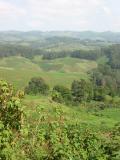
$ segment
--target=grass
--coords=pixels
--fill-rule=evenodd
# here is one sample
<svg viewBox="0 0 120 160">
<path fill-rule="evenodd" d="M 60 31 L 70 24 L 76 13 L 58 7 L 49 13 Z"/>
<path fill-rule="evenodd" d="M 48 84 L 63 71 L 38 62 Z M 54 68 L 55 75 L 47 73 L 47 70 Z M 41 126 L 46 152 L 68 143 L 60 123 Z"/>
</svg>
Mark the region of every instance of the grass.
<svg viewBox="0 0 120 160">
<path fill-rule="evenodd" d="M 66 73 L 85 73 L 92 69 L 97 67 L 97 65 L 95 61 L 82 60 L 77 58 L 65 57 L 67 58 L 61 58 L 53 60 L 42 60 L 40 56 L 36 56 L 33 61 L 39 65 L 43 70 L 48 71 L 56 71 Z"/>
<path fill-rule="evenodd" d="M 44 109 L 43 112 L 47 112 L 45 113 L 52 115 L 54 118 L 54 112 L 55 108 L 62 109 L 64 117 L 67 122 L 67 123 L 74 124 L 78 123 L 82 125 L 88 126 L 89 128 L 93 130 L 102 131 L 109 130 L 114 127 L 114 125 L 120 122 L 120 118 L 119 117 L 120 113 L 120 109 L 113 108 L 109 109 L 105 109 L 101 111 L 98 112 L 98 114 L 95 114 L 95 112 L 88 112 L 88 110 L 82 106 L 68 106 L 61 104 L 56 103 L 51 100 L 50 97 L 36 96 L 26 96 L 24 100 L 23 101 L 23 105 L 24 103 L 26 113 L 28 116 L 29 121 L 35 125 L 35 121 L 37 124 L 37 120 L 39 119 L 40 114 L 42 114 L 42 111 L 39 109 L 43 108 Z"/>
<path fill-rule="evenodd" d="M 16 89 L 23 89 L 27 84 L 29 80 L 33 77 L 43 77 L 48 84 L 52 87 L 57 84 L 65 85 L 69 88 L 73 80 L 79 79 L 81 78 L 88 79 L 87 71 L 88 71 L 97 66 L 96 62 L 83 60 L 72 58 L 66 57 L 68 58 L 63 58 L 50 61 L 44 60 L 43 60 L 39 57 L 35 57 L 34 62 L 34 63 L 30 60 L 22 57 L 16 56 L 12 57 L 9 57 L 1 59 L 0 60 L 0 79 L 4 79 L 6 80 L 14 85 Z"/>
</svg>

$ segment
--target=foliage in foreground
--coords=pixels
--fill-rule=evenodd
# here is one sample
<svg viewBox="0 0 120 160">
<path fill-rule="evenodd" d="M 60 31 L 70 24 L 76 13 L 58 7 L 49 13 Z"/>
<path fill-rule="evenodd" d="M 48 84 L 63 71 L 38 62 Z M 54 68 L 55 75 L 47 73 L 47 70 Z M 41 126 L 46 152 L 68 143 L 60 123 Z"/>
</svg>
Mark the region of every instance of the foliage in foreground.
<svg viewBox="0 0 120 160">
<path fill-rule="evenodd" d="M 28 116 L 22 125 L 22 115 L 20 99 L 15 95 L 11 86 L 7 83 L 3 81 L 0 81 L 0 95 L 1 99 L 0 104 L 0 146 L 0 159 L 3 160 L 34 160 L 95 160 L 119 160 L 120 156 L 120 129 L 119 125 L 111 132 L 106 137 L 104 132 L 99 134 L 89 130 L 84 125 L 83 127 L 79 124 L 68 124 L 65 117 L 62 109 L 58 106 L 53 108 L 54 116 L 50 113 L 46 111 L 44 107 L 37 106 L 37 111 L 39 114 L 37 121 L 30 123 Z M 6 109 L 4 113 L 4 109 Z"/>
<path fill-rule="evenodd" d="M 23 159 L 27 158 L 31 160 L 33 159 L 48 160 L 80 160 L 78 159 L 85 160 L 118 160 L 120 150 L 119 139 L 120 141 L 120 137 L 119 124 L 113 131 L 106 133 L 96 133 L 84 126 L 81 126 L 81 124 L 68 124 L 65 117 L 62 115 L 64 114 L 62 110 L 58 107 L 54 108 L 54 118 L 50 113 L 46 112 L 46 111 L 44 107 L 37 106 L 38 108 L 38 112 L 40 113 L 39 118 L 34 126 L 31 124 L 26 128 L 23 129 L 23 133 L 21 139 L 20 138 L 16 146 L 19 146 L 19 158 L 20 156 L 22 160 Z"/>
<path fill-rule="evenodd" d="M 21 128 L 22 114 L 21 103 L 19 98 L 20 94 L 20 92 L 16 94 L 15 94 L 13 89 L 12 86 L 4 81 L 0 81 L 0 159 L 4 160 L 5 159 L 9 159 L 9 157 L 12 151 L 12 147 L 13 137 L 14 133 L 18 133 L 19 132 Z"/>
</svg>

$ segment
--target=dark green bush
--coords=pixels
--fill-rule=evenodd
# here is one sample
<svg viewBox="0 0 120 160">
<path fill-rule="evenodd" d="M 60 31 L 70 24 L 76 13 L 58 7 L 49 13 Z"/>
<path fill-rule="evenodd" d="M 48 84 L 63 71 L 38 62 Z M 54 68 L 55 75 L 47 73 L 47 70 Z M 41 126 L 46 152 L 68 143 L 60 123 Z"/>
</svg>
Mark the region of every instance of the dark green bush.
<svg viewBox="0 0 120 160">
<path fill-rule="evenodd" d="M 117 124 L 111 132 L 110 134 L 109 132 L 109 138 L 106 140 L 104 145 L 105 149 L 105 154 L 109 155 L 108 156 L 108 160 L 120 160 L 120 123 L 118 124 Z"/>
<path fill-rule="evenodd" d="M 13 89 L 11 85 L 4 81 L 0 81 L 0 160 L 12 160 L 13 153 L 12 142 L 13 144 L 15 134 L 19 134 L 20 132 L 21 127 L 22 123 L 22 116 L 23 110 L 22 112 L 21 102 L 17 95 L 15 94 Z"/>
<path fill-rule="evenodd" d="M 57 85 L 55 86 L 54 86 L 53 90 L 52 99 L 56 101 L 57 102 L 61 102 L 59 101 L 64 102 L 66 102 L 64 103 L 70 104 L 72 100 L 72 98 L 71 91 L 67 88 L 63 86 Z M 55 95 L 56 93 L 56 97 L 55 99 Z"/>
<path fill-rule="evenodd" d="M 44 79 L 43 79 L 40 77 L 37 78 L 35 77 L 31 79 L 28 85 L 25 89 L 25 93 L 30 94 L 36 94 L 34 95 L 41 94 L 47 94 L 49 90 L 49 86 L 45 83 Z"/>
<path fill-rule="evenodd" d="M 14 94 L 14 91 L 11 85 L 4 81 L 0 81 L 0 121 L 2 121 L 2 124 L 3 122 L 5 128 L 9 127 L 11 129 L 19 130 L 21 127 L 22 111 L 21 103 L 19 98 Z"/>
<path fill-rule="evenodd" d="M 63 103 L 64 101 L 63 97 L 62 97 L 61 93 L 57 92 L 58 91 L 53 91 L 52 94 L 52 100 L 59 103 Z"/>
<path fill-rule="evenodd" d="M 91 84 L 82 79 L 78 81 L 78 80 L 73 81 L 72 85 L 71 86 L 71 90 L 74 102 L 79 103 L 80 103 L 84 101 L 88 101 L 92 99 L 93 91 Z"/>
</svg>

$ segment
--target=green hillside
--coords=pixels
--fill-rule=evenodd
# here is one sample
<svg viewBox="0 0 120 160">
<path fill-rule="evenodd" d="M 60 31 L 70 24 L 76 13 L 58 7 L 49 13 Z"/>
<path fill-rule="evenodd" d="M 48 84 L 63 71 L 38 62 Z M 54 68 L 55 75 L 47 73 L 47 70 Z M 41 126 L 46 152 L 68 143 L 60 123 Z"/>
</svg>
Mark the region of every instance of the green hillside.
<svg viewBox="0 0 120 160">
<path fill-rule="evenodd" d="M 43 77 L 46 81 L 51 87 L 56 84 L 60 84 L 65 85 L 69 87 L 72 81 L 75 79 L 85 78 L 86 79 L 88 78 L 87 71 L 88 71 L 96 67 L 98 67 L 97 66 L 96 62 L 92 61 L 76 59 L 77 58 L 63 58 L 49 61 L 45 60 L 43 60 L 39 57 L 35 57 L 32 61 L 28 59 L 22 57 L 16 56 L 12 57 L 11 57 L 0 59 L 0 78 L 3 79 L 4 79 L 13 84 L 14 84 L 15 88 L 20 89 L 26 86 L 28 82 L 30 79 L 31 78 L 35 76 Z"/>
<path fill-rule="evenodd" d="M 67 106 L 63 104 L 56 103 L 53 101 L 52 101 L 50 97 L 38 96 L 26 96 L 23 101 L 23 103 L 25 107 L 25 111 L 27 115 L 30 122 L 28 123 L 34 123 L 34 125 L 36 125 L 40 115 L 39 116 L 39 111 L 42 113 L 40 114 L 47 113 L 54 118 L 55 114 L 55 110 L 56 108 L 62 110 L 64 116 L 68 124 L 74 124 L 78 123 L 89 128 L 93 130 L 98 130 L 96 131 L 103 130 L 108 130 L 112 128 L 116 124 L 120 121 L 119 117 L 120 113 L 120 109 L 118 108 L 110 108 L 112 109 L 107 108 L 103 110 L 97 109 L 99 110 L 95 110 L 95 108 L 90 108 L 90 104 L 82 104 L 78 106 Z M 43 112 L 41 110 L 42 108 Z"/>
</svg>

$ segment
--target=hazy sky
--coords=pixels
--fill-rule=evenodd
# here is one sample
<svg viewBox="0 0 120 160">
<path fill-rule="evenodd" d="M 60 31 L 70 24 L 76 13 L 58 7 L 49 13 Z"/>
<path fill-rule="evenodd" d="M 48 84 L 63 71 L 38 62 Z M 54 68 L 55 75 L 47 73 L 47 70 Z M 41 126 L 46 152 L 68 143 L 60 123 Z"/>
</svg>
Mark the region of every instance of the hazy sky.
<svg viewBox="0 0 120 160">
<path fill-rule="evenodd" d="M 106 31 L 110 30 L 113 31 L 120 31 L 120 0 L 0 0 L 0 30 L 44 30 L 42 31 L 51 30 L 73 30 L 78 31 L 85 30 Z"/>
</svg>

